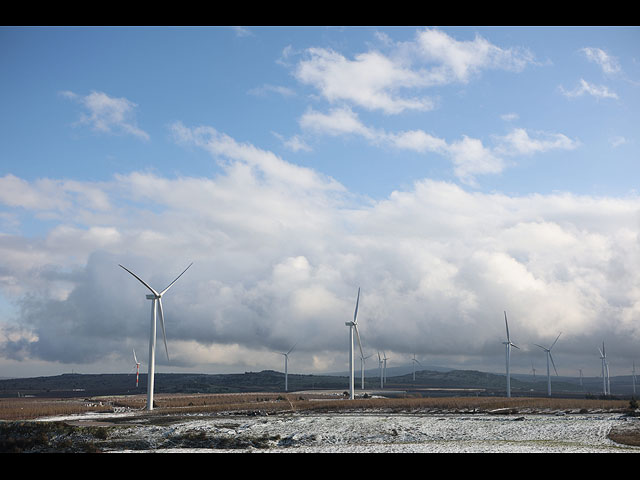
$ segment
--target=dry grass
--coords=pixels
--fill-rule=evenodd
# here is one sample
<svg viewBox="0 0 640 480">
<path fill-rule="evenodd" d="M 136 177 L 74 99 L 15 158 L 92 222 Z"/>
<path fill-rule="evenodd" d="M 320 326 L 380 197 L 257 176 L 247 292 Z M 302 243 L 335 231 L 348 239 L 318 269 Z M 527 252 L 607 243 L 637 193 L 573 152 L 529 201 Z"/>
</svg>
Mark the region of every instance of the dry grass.
<svg viewBox="0 0 640 480">
<path fill-rule="evenodd" d="M 320 394 L 292 394 L 252 393 L 248 394 L 160 394 L 155 397 L 154 413 L 161 414 L 236 412 L 270 413 L 300 411 L 351 411 L 380 410 L 402 412 L 448 411 L 453 412 L 488 412 L 500 409 L 509 409 L 514 412 L 523 411 L 543 412 L 548 411 L 606 411 L 629 412 L 629 400 L 544 398 L 522 397 L 510 398 L 496 397 L 424 397 L 390 398 L 359 398 L 348 400 L 338 396 L 332 397 Z M 91 412 L 112 412 L 120 410 L 144 410 L 146 402 L 145 395 L 104 397 L 87 399 L 50 399 L 22 398 L 0 399 L 0 420 L 12 421 Z"/>
</svg>

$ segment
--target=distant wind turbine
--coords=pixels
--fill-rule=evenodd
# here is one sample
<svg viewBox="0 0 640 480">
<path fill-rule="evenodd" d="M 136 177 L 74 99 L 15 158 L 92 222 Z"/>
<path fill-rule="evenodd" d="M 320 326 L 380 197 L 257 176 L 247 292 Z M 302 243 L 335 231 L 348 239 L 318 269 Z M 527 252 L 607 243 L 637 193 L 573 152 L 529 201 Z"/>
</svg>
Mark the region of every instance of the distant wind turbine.
<svg viewBox="0 0 640 480">
<path fill-rule="evenodd" d="M 532 370 L 534 381 L 535 383 L 536 377 L 536 369 L 534 368 L 533 361 L 531 361 L 532 366 Z"/>
<path fill-rule="evenodd" d="M 547 369 L 548 391 L 548 396 L 551 396 L 551 385 L 550 368 L 549 361 L 553 366 L 557 376 L 558 375 L 556 367 L 551 354 L 551 350 L 556 343 L 561 334 L 561 332 L 553 343 L 548 349 L 540 345 L 534 344 L 546 352 L 547 360 Z"/>
<path fill-rule="evenodd" d="M 153 410 L 154 379 L 155 373 L 155 358 L 156 336 L 156 326 L 157 314 L 159 314 L 166 354 L 169 361 L 169 359 L 164 322 L 162 303 L 161 298 L 178 279 L 190 268 L 192 263 L 162 291 L 158 292 L 151 287 L 139 277 L 127 268 L 121 265 L 118 265 L 128 272 L 145 286 L 152 293 L 145 296 L 147 299 L 152 300 L 151 316 L 148 365 L 147 394 L 147 410 Z"/>
<path fill-rule="evenodd" d="M 507 340 L 502 344 L 505 344 L 506 350 L 506 370 L 507 392 L 507 397 L 511 397 L 510 380 L 510 350 L 512 346 L 519 349 L 519 347 L 511 342 L 510 339 L 506 311 L 504 311 L 505 324 L 506 328 L 506 332 Z"/>
<path fill-rule="evenodd" d="M 360 350 L 361 357 L 363 356 L 362 347 L 358 330 L 357 325 L 357 316 L 359 303 L 360 289 L 359 287 L 358 290 L 357 299 L 354 314 L 353 321 L 345 322 L 345 326 L 349 326 L 349 350 L 350 374 L 350 378 L 349 391 L 350 399 L 354 399 L 354 332 L 355 332 Z"/>
<path fill-rule="evenodd" d="M 284 353 L 279 353 L 284 356 L 285 366 L 285 392 L 289 391 L 288 390 L 288 357 L 291 352 L 292 352 L 296 345 L 295 343 L 288 352 Z"/>
<path fill-rule="evenodd" d="M 416 364 L 421 365 L 421 363 L 416 359 L 415 352 L 412 359 L 413 369 L 413 380 L 415 383 L 415 376 L 416 368 Z"/>
<path fill-rule="evenodd" d="M 380 353 L 378 350 L 378 361 L 380 377 L 380 388 L 384 388 L 383 366 L 383 361 L 380 355 Z"/>
<path fill-rule="evenodd" d="M 598 349 L 599 353 L 600 353 L 600 357 L 602 364 L 603 389 L 603 391 L 605 396 L 610 394 L 609 385 L 609 379 L 608 381 L 609 371 L 608 364 L 606 360 L 606 355 L 605 346 L 603 340 L 602 350 Z"/>
<path fill-rule="evenodd" d="M 386 354 L 383 350 L 383 371 L 384 383 L 386 383 L 387 379 L 387 360 L 390 358 L 386 357 Z"/>
<path fill-rule="evenodd" d="M 583 381 L 583 370 L 581 369 L 579 369 L 579 373 L 580 383 L 581 388 L 584 390 Z"/>
<path fill-rule="evenodd" d="M 363 391 L 365 388 L 365 365 L 366 359 L 367 359 L 373 355 L 374 354 L 371 354 L 367 356 L 362 356 L 362 354 L 360 358 L 361 362 L 361 387 Z"/>
<path fill-rule="evenodd" d="M 133 349 L 133 355 L 135 364 L 132 370 L 135 369 L 136 373 L 136 387 L 138 387 L 139 383 L 139 367 L 141 363 L 138 361 L 136 356 L 135 349 Z"/>
</svg>

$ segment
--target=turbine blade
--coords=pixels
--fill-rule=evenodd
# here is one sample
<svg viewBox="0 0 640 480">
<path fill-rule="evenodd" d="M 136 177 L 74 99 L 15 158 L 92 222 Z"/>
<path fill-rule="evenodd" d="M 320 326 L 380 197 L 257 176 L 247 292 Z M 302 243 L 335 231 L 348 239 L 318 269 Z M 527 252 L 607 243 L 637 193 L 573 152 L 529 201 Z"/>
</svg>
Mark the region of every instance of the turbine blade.
<svg viewBox="0 0 640 480">
<path fill-rule="evenodd" d="M 510 345 L 518 349 L 519 349 L 521 348 L 511 342 L 509 342 Z"/>
<path fill-rule="evenodd" d="M 287 355 L 291 353 L 297 344 L 297 342 L 295 343 L 287 353 Z"/>
<path fill-rule="evenodd" d="M 165 349 L 168 361 L 169 361 L 169 357 L 167 345 L 165 329 L 162 304 L 161 299 L 162 298 L 158 298 L 158 302 L 160 321 L 162 330 Z"/>
<path fill-rule="evenodd" d="M 358 289 L 357 299 L 354 314 L 354 318 L 353 322 L 356 323 L 357 319 L 357 315 L 359 302 L 360 290 L 360 286 Z"/>
<path fill-rule="evenodd" d="M 507 341 L 509 341 L 509 331 L 507 319 L 506 311 L 504 311 L 505 323 L 506 329 Z"/>
<path fill-rule="evenodd" d="M 161 295 L 162 295 L 167 291 L 168 291 L 171 286 L 190 268 L 193 264 L 193 261 L 190 265 L 164 289 L 160 294 Z"/>
<path fill-rule="evenodd" d="M 139 277 L 134 273 L 122 265 L 120 263 L 119 266 L 128 272 L 138 280 L 151 291 L 154 295 L 158 296 L 158 293 L 151 287 Z"/>
<path fill-rule="evenodd" d="M 361 355 L 361 358 L 365 357 L 364 356 L 361 342 L 359 334 L 359 331 L 357 327 L 357 324 L 354 324 L 355 331 L 357 340 L 359 347 Z"/>
<path fill-rule="evenodd" d="M 556 374 L 557 377 L 558 375 L 558 374 L 555 364 L 553 360 L 553 358 L 550 352 L 549 353 L 549 357 L 554 368 L 554 370 Z"/>
<path fill-rule="evenodd" d="M 135 349 L 133 349 L 133 352 L 134 360 L 136 364 L 138 363 L 135 351 Z"/>
<path fill-rule="evenodd" d="M 560 333 L 556 339 L 553 343 L 549 348 L 550 351 L 556 343 L 560 336 L 562 332 L 560 332 Z"/>
</svg>

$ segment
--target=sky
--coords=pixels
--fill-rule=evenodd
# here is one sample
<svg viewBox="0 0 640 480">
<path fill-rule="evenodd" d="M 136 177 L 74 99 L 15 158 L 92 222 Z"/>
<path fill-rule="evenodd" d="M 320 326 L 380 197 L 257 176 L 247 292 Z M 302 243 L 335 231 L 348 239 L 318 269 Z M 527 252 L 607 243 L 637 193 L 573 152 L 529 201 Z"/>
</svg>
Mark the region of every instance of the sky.
<svg viewBox="0 0 640 480">
<path fill-rule="evenodd" d="M 163 297 L 168 357 L 159 327 L 156 372 L 232 373 L 284 368 L 282 353 L 296 345 L 287 365 L 290 373 L 338 372 L 348 369 L 349 328 L 359 287 L 358 325 L 367 368 L 377 368 L 377 351 L 387 353 L 389 367 L 410 364 L 413 355 L 423 364 L 505 373 L 505 312 L 512 342 L 512 373 L 546 372 L 545 346 L 555 343 L 552 352 L 558 374 L 596 376 L 602 371 L 599 350 L 605 344 L 611 375 L 628 375 L 640 356 L 640 29 L 636 27 L 218 27 L 0 27 L 0 377 L 54 375 L 65 373 L 127 373 L 134 367 L 133 349 L 146 373 L 151 309 L 145 287 L 118 265 L 123 265 L 160 291 L 194 262 Z"/>
</svg>

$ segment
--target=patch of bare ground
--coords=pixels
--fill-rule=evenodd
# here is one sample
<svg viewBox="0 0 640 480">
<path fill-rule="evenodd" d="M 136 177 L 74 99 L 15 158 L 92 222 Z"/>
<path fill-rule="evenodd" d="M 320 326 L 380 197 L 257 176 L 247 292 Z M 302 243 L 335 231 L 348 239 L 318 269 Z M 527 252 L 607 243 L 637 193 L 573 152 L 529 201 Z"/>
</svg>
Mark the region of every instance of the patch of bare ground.
<svg viewBox="0 0 640 480">
<path fill-rule="evenodd" d="M 153 416 L 190 414 L 271 414 L 291 412 L 356 412 L 379 411 L 391 413 L 491 413 L 509 414 L 536 413 L 579 413 L 604 412 L 634 415 L 636 410 L 631 408 L 628 400 L 610 399 L 541 398 L 525 397 L 419 397 L 389 398 L 365 395 L 350 400 L 339 394 L 315 393 L 252 393 L 244 394 L 156 394 L 152 413 L 145 410 L 146 399 L 145 395 L 99 397 L 70 399 L 0 398 L 0 420 L 12 421 L 81 414 L 92 412 L 101 413 L 138 412 L 142 415 Z"/>
<path fill-rule="evenodd" d="M 635 422 L 613 427 L 607 437 L 614 442 L 625 445 L 634 446 L 640 446 L 640 425 L 636 422 Z"/>
</svg>

